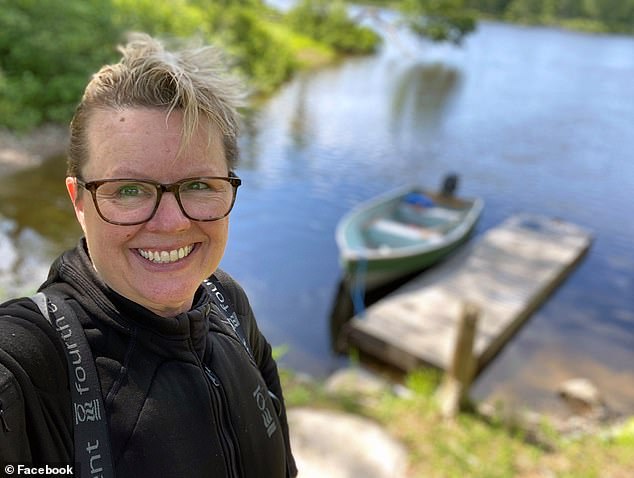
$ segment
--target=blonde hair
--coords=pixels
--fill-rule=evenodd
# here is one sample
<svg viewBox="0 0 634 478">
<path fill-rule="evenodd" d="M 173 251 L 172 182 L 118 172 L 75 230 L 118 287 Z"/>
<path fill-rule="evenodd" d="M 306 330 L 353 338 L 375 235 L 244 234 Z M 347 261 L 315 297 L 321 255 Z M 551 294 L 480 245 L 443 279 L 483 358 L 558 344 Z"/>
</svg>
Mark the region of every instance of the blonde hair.
<svg viewBox="0 0 634 478">
<path fill-rule="evenodd" d="M 86 132 L 91 113 L 96 109 L 118 109 L 144 107 L 165 109 L 168 113 L 175 109 L 181 110 L 183 114 L 183 145 L 187 144 L 200 124 L 214 124 L 221 132 L 227 161 L 230 169 L 234 168 L 238 154 L 237 138 L 239 131 L 239 117 L 238 108 L 243 105 L 244 91 L 238 81 L 229 75 L 220 52 L 211 46 L 184 49 L 177 51 L 167 51 L 162 43 L 146 34 L 138 33 L 130 35 L 127 45 L 119 48 L 122 57 L 119 63 L 104 66 L 92 77 L 76 110 L 70 126 L 70 140 L 67 175 L 77 177 L 88 158 Z"/>
</svg>

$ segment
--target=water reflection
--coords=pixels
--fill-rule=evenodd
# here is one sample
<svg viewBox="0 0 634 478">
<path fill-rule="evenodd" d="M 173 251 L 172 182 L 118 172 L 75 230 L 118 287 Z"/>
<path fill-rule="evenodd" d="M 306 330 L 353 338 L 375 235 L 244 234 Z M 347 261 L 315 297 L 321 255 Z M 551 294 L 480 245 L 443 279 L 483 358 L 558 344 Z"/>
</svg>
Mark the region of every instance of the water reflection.
<svg viewBox="0 0 634 478">
<path fill-rule="evenodd" d="M 64 183 L 65 171 L 64 158 L 54 158 L 35 168 L 23 169 L 0 177 L 0 253 L 3 259 L 0 263 L 0 297 L 29 292 L 44 278 L 51 260 L 61 251 L 74 245 L 80 233 L 79 227 L 76 223 L 71 205 L 66 194 Z"/>
<path fill-rule="evenodd" d="M 306 148 L 310 141 L 310 117 L 308 109 L 307 98 L 309 87 L 309 77 L 303 74 L 297 81 L 297 90 L 293 113 L 289 121 L 290 127 L 290 137 L 293 147 L 298 150 L 302 150 Z"/>
<path fill-rule="evenodd" d="M 69 237 L 77 233 L 73 211 L 64 186 L 65 172 L 64 158 L 52 158 L 37 168 L 25 169 L 0 178 L 0 214 L 6 219 L 16 222 L 16 234 L 27 228 L 32 229 L 52 243 L 53 247 L 61 247 L 68 244 Z"/>
<path fill-rule="evenodd" d="M 393 132 L 406 131 L 417 131 L 427 136 L 431 135 L 443 122 L 461 83 L 461 75 L 459 71 L 448 65 L 440 63 L 416 63 L 400 73 L 394 83 L 394 90 L 392 94 L 392 115 L 390 127 Z"/>
</svg>

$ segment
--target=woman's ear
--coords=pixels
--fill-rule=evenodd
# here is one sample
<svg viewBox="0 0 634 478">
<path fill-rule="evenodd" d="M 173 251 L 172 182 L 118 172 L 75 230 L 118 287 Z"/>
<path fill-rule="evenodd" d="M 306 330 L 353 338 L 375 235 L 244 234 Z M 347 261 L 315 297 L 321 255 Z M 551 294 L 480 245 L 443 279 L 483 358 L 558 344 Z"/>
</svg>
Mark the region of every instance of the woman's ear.
<svg viewBox="0 0 634 478">
<path fill-rule="evenodd" d="M 66 184 L 67 191 L 72 202 L 77 219 L 82 228 L 85 234 L 84 202 L 84 194 L 80 191 L 80 187 L 77 182 L 77 178 L 73 177 L 67 177 L 65 182 Z"/>
</svg>

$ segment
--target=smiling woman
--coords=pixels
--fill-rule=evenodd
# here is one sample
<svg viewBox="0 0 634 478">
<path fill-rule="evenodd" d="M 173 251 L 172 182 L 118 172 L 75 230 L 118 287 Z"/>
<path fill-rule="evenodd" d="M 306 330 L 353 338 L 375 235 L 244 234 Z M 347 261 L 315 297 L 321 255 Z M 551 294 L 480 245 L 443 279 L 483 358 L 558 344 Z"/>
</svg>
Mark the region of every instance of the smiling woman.
<svg viewBox="0 0 634 478">
<path fill-rule="evenodd" d="M 180 190 L 182 177 L 227 177 L 228 167 L 219 130 L 211 124 L 198 128 L 189 140 L 189 144 L 183 148 L 184 115 L 179 109 L 172 112 L 161 109 L 136 107 L 118 111 L 100 109 L 90 115 L 87 137 L 89 155 L 79 175 L 87 181 L 69 175 L 66 182 L 78 220 L 84 232 L 91 261 L 101 277 L 113 290 L 162 316 L 169 317 L 190 310 L 196 292 L 202 281 L 216 270 L 225 249 L 228 227 L 228 215 L 235 191 L 232 187 L 225 187 L 225 208 L 212 220 L 197 218 L 193 220 L 183 211 Z M 148 200 L 135 199 L 122 204 L 122 190 L 129 196 L 136 190 L 143 190 L 142 185 L 144 181 L 150 186 L 160 184 Z M 171 258 L 171 252 L 182 248 L 191 249 L 191 253 L 177 261 L 165 260 Z M 162 182 L 175 184 L 177 193 L 169 192 L 159 197 Z M 161 262 L 148 261 L 140 253 L 143 249 L 161 257 Z M 138 181 L 120 181 L 119 177 L 135 177 Z M 88 188 L 93 196 L 81 194 L 82 188 Z M 184 184 L 190 183 L 192 179 L 185 179 Z"/>
<path fill-rule="evenodd" d="M 76 248 L 63 254 L 51 267 L 48 280 L 39 289 L 50 297 L 64 302 L 80 321 L 95 359 L 97 378 L 103 396 L 108 426 L 110 453 L 115 476 L 149 476 L 288 477 L 297 474 L 290 448 L 285 409 L 278 374 L 269 343 L 260 332 L 244 291 L 228 274 L 218 269 L 227 241 L 230 214 L 241 180 L 232 172 L 237 158 L 238 98 L 235 85 L 221 74 L 219 59 L 212 48 L 168 52 L 153 38 L 140 34 L 124 48 L 121 63 L 103 67 L 89 83 L 71 125 L 71 140 L 66 187 L 84 236 Z M 12 404 L 0 433 L 0 460 L 7 462 L 94 464 L 82 451 L 91 449 L 73 425 L 86 421 L 86 413 L 72 415 L 71 410 L 87 410 L 92 403 L 71 403 L 64 345 L 32 300 L 20 297 L 0 305 L 0 413 L 4 413 L 3 404 Z M 58 302 L 52 302 L 48 310 L 56 313 Z"/>
</svg>

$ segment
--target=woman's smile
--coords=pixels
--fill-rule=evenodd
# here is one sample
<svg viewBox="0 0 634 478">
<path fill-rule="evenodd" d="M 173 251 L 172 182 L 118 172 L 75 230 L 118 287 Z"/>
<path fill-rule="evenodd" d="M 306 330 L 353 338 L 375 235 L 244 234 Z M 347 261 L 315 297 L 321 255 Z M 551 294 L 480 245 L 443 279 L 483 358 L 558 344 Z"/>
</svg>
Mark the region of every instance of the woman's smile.
<svg viewBox="0 0 634 478">
<path fill-rule="evenodd" d="M 191 253 L 195 246 L 194 244 L 191 244 L 177 249 L 165 250 L 153 250 L 137 249 L 141 256 L 151 262 L 159 264 L 173 263 L 181 260 L 186 257 Z"/>
</svg>

